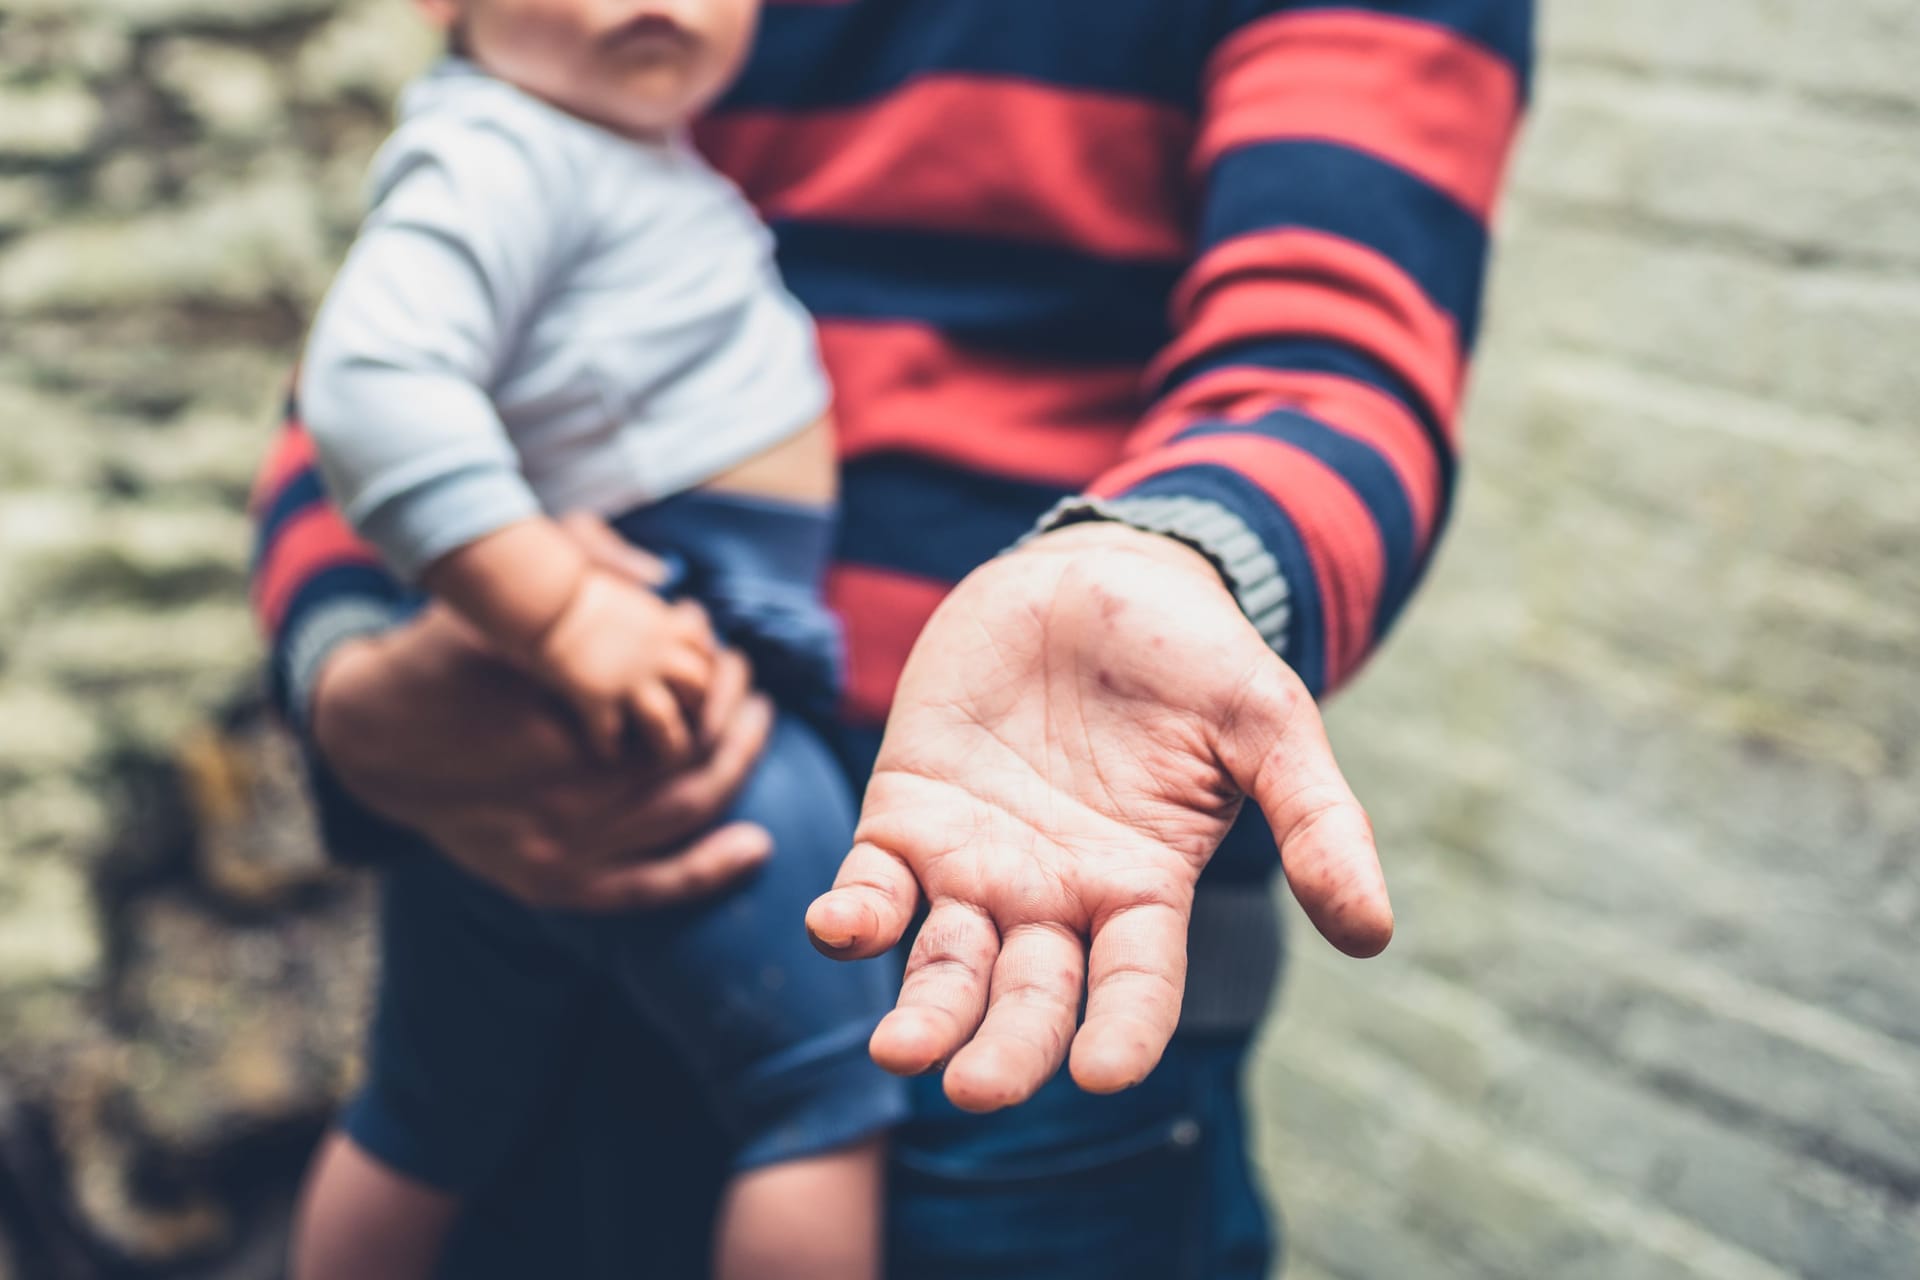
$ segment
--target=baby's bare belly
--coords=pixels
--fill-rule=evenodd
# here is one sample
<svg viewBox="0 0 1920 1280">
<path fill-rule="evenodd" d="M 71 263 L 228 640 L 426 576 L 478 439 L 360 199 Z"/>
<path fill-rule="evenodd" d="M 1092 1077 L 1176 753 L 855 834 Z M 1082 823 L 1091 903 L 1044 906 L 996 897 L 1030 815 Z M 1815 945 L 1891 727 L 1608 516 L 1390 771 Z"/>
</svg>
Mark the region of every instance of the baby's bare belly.
<svg viewBox="0 0 1920 1280">
<path fill-rule="evenodd" d="M 827 505 L 837 497 L 838 466 L 831 415 L 820 418 L 802 432 L 708 481 L 701 488 L 813 505 Z"/>
</svg>

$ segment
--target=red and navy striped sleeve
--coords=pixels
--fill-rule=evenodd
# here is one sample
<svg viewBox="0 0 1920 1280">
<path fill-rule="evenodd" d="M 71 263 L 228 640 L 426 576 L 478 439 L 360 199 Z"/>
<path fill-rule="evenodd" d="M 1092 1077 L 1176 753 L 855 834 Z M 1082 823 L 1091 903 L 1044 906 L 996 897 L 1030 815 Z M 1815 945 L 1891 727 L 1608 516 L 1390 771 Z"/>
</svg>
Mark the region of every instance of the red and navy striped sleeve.
<svg viewBox="0 0 1920 1280">
<path fill-rule="evenodd" d="M 323 488 L 312 441 L 301 424 L 296 403 L 289 397 L 283 422 L 258 473 L 249 507 L 256 531 L 250 595 L 253 611 L 269 646 L 269 689 L 277 708 L 296 725 L 304 725 L 311 680 L 328 651 L 341 640 L 386 629 L 407 607 L 405 590 L 384 568 L 375 550 L 357 538 Z"/>
<path fill-rule="evenodd" d="M 1088 487 L 1093 500 L 1120 509 L 1194 505 L 1257 537 L 1284 588 L 1284 607 L 1265 609 L 1275 643 L 1316 694 L 1350 677 L 1389 627 L 1423 572 L 1447 513 L 1455 469 L 1457 409 L 1479 318 L 1491 216 L 1528 87 L 1531 0 L 1378 0 L 1373 3 L 1250 3 L 1206 63 L 1193 165 L 1199 207 L 1194 254 L 1172 297 L 1174 335 L 1149 372 L 1155 403 L 1129 441 L 1128 456 Z"/>
</svg>

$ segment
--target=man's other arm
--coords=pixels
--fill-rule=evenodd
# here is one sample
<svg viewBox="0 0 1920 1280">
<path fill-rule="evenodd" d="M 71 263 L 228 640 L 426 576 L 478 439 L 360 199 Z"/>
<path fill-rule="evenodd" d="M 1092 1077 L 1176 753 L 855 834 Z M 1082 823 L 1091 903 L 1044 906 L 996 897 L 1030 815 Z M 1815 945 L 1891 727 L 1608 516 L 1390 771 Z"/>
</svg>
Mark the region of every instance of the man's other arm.
<svg viewBox="0 0 1920 1280">
<path fill-rule="evenodd" d="M 1099 513 L 1185 535 L 1223 562 L 1221 540 L 1250 531 L 1267 556 L 1225 566 L 1249 614 L 1317 697 L 1350 678 L 1393 623 L 1423 574 L 1445 521 L 1454 484 L 1460 397 L 1479 322 L 1492 214 L 1528 87 L 1532 0 L 1416 0 L 1334 5 L 1249 2 L 1208 63 L 1195 157 L 1199 214 L 1195 258 L 1174 296 L 1176 334 L 1151 371 L 1158 398 L 1130 443 L 1128 459 L 1089 487 L 1090 504 L 1068 504 L 1055 523 Z"/>
<path fill-rule="evenodd" d="M 1356 668 L 1397 614 L 1430 555 L 1451 488 L 1455 416 L 1478 315 L 1490 214 L 1523 99 L 1532 10 L 1527 0 L 1404 0 L 1400 4 L 1245 4 L 1209 62 L 1194 170 L 1201 185 L 1197 254 L 1175 297 L 1176 334 L 1154 369 L 1160 391 L 1125 460 L 1042 524 L 1049 531 L 968 576 L 927 623 L 902 675 L 850 858 L 807 922 L 822 951 L 852 959 L 890 948 L 925 904 L 898 1005 L 873 1036 L 875 1060 L 904 1074 L 946 1063 L 945 1090 L 959 1106 L 983 1111 L 1023 1101 L 1068 1059 L 1081 1087 L 1106 1092 L 1139 1082 L 1155 1064 L 1179 1020 L 1194 883 L 1248 796 L 1270 821 L 1290 888 L 1320 931 L 1347 953 L 1370 956 L 1388 943 L 1393 919 L 1367 819 L 1331 757 L 1315 701 Z"/>
</svg>

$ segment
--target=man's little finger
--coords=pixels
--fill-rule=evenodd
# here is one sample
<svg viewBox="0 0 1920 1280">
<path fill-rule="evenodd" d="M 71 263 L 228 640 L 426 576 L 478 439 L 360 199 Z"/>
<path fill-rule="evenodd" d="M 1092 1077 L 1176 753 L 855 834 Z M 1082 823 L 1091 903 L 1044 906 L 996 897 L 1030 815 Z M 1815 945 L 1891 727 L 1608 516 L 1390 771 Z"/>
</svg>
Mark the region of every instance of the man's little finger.
<svg viewBox="0 0 1920 1280">
<path fill-rule="evenodd" d="M 816 949 L 836 959 L 863 959 L 890 949 L 899 941 L 922 901 L 919 882 L 905 860 L 871 842 L 861 840 L 845 858 L 830 891 L 815 899 L 806 912 L 805 922 Z"/>
</svg>

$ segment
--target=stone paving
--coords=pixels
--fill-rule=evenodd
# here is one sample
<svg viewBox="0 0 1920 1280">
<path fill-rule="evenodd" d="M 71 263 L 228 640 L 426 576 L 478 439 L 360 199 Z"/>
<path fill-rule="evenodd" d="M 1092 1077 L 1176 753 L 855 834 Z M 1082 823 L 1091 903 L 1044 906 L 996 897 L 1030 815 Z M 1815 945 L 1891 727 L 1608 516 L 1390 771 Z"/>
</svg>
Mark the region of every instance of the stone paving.
<svg viewBox="0 0 1920 1280">
<path fill-rule="evenodd" d="M 269 1276 L 300 1156 L 348 1083 L 367 967 L 366 888 L 325 868 L 305 823 L 296 762 L 259 710 L 258 644 L 245 606 L 246 493 L 306 316 L 354 220 L 364 159 L 383 132 L 392 93 L 432 48 L 404 5 L 283 0 L 11 0 L 0 9 L 0 1045 L 0 1276 L 88 1276 L 164 1267 L 179 1275 Z"/>
</svg>

